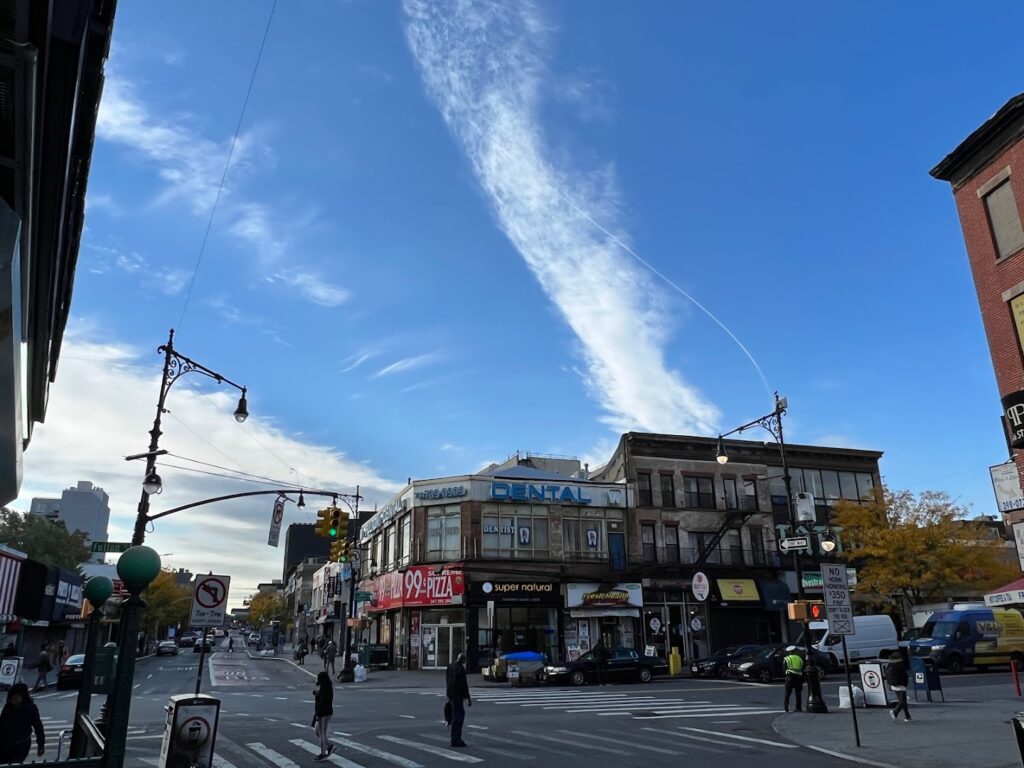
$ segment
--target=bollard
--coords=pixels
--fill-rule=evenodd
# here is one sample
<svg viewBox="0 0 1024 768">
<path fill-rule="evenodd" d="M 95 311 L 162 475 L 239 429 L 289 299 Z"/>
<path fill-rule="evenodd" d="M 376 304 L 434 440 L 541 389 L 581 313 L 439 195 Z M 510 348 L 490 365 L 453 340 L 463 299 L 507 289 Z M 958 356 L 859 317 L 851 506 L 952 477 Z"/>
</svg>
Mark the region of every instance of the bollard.
<svg viewBox="0 0 1024 768">
<path fill-rule="evenodd" d="M 1019 673 L 1018 661 L 1012 659 L 1011 664 L 1011 669 L 1013 677 L 1016 693 L 1019 698 L 1022 694 Z"/>
</svg>

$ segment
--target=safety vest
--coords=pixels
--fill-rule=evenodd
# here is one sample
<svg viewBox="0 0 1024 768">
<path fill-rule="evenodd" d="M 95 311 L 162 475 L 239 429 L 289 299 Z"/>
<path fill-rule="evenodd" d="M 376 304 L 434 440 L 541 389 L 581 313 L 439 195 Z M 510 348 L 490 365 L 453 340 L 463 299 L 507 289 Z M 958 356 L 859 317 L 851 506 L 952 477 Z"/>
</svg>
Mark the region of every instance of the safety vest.
<svg viewBox="0 0 1024 768">
<path fill-rule="evenodd" d="M 784 657 L 784 664 L 786 673 L 802 676 L 803 672 L 804 660 L 799 654 L 794 652 Z"/>
</svg>

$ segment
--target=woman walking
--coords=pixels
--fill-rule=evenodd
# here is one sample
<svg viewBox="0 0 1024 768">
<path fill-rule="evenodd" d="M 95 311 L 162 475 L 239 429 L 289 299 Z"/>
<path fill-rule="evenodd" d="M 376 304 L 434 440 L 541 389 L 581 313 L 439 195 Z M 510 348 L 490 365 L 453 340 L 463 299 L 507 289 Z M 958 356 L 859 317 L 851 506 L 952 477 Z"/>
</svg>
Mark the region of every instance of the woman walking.
<svg viewBox="0 0 1024 768">
<path fill-rule="evenodd" d="M 45 735 L 37 706 L 32 700 L 26 684 L 17 682 L 8 692 L 6 704 L 0 712 L 0 764 L 15 763 L 22 763 L 28 755 L 31 748 L 32 731 L 36 733 L 37 755 L 42 757 L 45 751 Z"/>
<path fill-rule="evenodd" d="M 890 661 L 885 671 L 885 677 L 891 688 L 897 695 L 897 703 L 890 711 L 891 718 L 895 721 L 900 711 L 904 712 L 904 721 L 911 721 L 907 698 L 907 689 L 909 681 L 909 676 L 902 655 L 898 652 L 893 652 L 890 657 Z"/>
<path fill-rule="evenodd" d="M 333 713 L 333 685 L 329 674 L 325 671 L 321 671 L 317 677 L 317 686 L 314 691 L 315 701 L 315 711 L 312 725 L 315 729 L 320 742 L 320 754 L 314 759 L 318 761 L 325 760 L 334 750 L 334 745 L 329 741 L 328 734 L 329 723 Z"/>
</svg>

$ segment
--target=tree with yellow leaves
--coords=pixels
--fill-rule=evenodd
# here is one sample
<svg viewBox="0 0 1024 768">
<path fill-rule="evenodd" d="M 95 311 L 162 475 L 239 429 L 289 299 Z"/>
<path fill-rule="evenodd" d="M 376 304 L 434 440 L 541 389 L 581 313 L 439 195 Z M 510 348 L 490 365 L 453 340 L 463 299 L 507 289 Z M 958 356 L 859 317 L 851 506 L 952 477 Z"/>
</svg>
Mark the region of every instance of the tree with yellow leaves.
<svg viewBox="0 0 1024 768">
<path fill-rule="evenodd" d="M 1019 576 L 1019 568 L 1007 558 L 1003 542 L 982 525 L 966 519 L 968 509 L 953 502 L 945 492 L 925 491 L 916 496 L 911 492 L 880 489 L 870 503 L 839 502 L 832 522 L 841 527 L 845 547 L 840 556 L 856 564 L 858 571 L 858 591 L 870 595 L 879 603 L 896 603 L 899 609 L 940 599 L 950 593 L 957 595 L 998 586 Z"/>
<path fill-rule="evenodd" d="M 147 604 L 142 619 L 142 626 L 158 638 L 165 636 L 167 627 L 176 627 L 187 628 L 191 608 L 192 590 L 189 586 L 179 586 L 175 573 L 163 569 L 141 595 Z"/>
<path fill-rule="evenodd" d="M 267 626 L 270 622 L 283 620 L 287 615 L 287 607 L 284 598 L 276 592 L 258 592 L 250 598 L 249 607 L 250 622 L 257 627 Z"/>
</svg>

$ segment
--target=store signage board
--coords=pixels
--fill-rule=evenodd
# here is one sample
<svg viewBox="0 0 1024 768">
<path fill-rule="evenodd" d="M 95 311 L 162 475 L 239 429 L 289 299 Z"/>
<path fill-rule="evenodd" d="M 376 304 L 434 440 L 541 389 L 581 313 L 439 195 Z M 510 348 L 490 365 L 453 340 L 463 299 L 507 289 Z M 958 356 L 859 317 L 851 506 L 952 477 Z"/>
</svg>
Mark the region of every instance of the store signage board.
<svg viewBox="0 0 1024 768">
<path fill-rule="evenodd" d="M 697 571 L 694 575 L 692 580 L 691 589 L 696 600 L 700 602 L 706 601 L 710 593 L 711 586 L 710 581 L 706 574 L 701 571 Z"/>
</svg>

